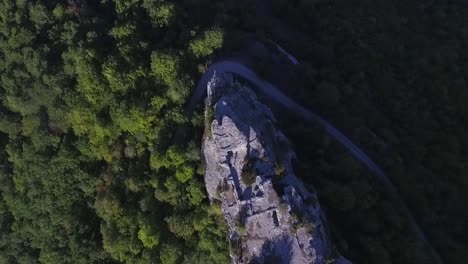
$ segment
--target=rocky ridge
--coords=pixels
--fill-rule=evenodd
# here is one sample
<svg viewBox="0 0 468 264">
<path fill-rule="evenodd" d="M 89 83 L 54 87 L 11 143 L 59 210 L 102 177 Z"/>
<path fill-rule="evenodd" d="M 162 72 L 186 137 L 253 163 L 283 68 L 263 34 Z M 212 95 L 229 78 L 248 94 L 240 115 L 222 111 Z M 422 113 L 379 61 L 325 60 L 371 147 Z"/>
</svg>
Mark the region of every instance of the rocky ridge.
<svg viewBox="0 0 468 264">
<path fill-rule="evenodd" d="M 229 227 L 231 263 L 350 263 L 345 259 L 335 254 L 326 230 L 326 221 L 315 194 L 309 192 L 294 174 L 291 162 L 296 156 L 285 136 L 276 126 L 276 120 L 271 110 L 260 102 L 253 91 L 246 85 L 241 84 L 230 74 L 214 75 L 208 84 L 205 114 L 206 129 L 203 144 L 203 151 L 206 166 L 205 183 L 211 203 L 220 203 L 224 217 Z"/>
</svg>

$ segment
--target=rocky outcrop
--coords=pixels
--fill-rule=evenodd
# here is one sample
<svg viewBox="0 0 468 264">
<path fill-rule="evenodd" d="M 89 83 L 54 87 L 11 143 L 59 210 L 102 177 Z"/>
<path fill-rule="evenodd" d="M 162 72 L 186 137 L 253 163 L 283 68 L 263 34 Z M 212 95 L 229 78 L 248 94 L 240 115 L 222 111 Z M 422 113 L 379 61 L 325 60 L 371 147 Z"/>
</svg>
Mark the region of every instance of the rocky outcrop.
<svg viewBox="0 0 468 264">
<path fill-rule="evenodd" d="M 350 263 L 343 258 L 334 257 L 333 248 L 328 237 L 325 221 L 315 194 L 305 189 L 302 183 L 294 174 L 291 163 L 295 155 L 286 137 L 276 126 L 276 120 L 271 110 L 260 102 L 250 88 L 237 82 L 230 73 L 220 76 L 214 76 L 208 85 L 205 115 L 206 126 L 203 144 L 203 151 L 206 165 L 205 182 L 210 201 L 221 204 L 223 214 L 229 226 L 230 232 L 229 236 L 232 263 L 334 263 Z"/>
</svg>

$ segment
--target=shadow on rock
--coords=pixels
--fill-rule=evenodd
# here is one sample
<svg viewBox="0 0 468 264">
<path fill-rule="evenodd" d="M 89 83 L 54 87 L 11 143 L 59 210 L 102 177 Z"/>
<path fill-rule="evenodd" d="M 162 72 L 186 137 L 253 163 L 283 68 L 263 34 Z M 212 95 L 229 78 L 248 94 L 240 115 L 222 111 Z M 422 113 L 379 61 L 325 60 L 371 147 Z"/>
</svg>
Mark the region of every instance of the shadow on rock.
<svg viewBox="0 0 468 264">
<path fill-rule="evenodd" d="M 292 244 L 291 237 L 285 235 L 285 236 L 278 237 L 273 240 L 267 241 L 263 246 L 261 250 L 261 254 L 253 259 L 249 264 L 287 264 L 292 263 Z"/>
</svg>

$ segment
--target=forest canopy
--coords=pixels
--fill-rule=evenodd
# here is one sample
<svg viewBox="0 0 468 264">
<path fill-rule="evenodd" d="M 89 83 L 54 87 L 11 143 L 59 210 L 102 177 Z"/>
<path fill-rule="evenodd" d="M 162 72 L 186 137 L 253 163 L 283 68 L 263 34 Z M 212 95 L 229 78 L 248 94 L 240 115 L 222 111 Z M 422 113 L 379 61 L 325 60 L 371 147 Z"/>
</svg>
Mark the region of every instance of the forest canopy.
<svg viewBox="0 0 468 264">
<path fill-rule="evenodd" d="M 180 7 L 165 1 L 7 1 L 1 1 L 0 38 L 0 93 L 2 101 L 0 108 L 1 153 L 0 246 L 0 263 L 178 263 L 184 262 L 226 263 L 228 259 L 227 232 L 218 208 L 207 204 L 201 176 L 199 142 L 192 140 L 184 142 L 184 149 L 172 142 L 171 129 L 190 121 L 183 113 L 183 106 L 194 83 L 194 70 L 223 44 L 223 31 L 217 27 L 205 27 L 205 21 L 191 20 Z"/>
<path fill-rule="evenodd" d="M 203 164 L 199 149 L 204 124 L 199 112 L 189 117 L 183 110 L 200 74 L 217 58 L 235 53 L 244 39 L 253 35 L 275 40 L 298 58 L 297 75 L 287 93 L 334 124 L 382 165 L 432 244 L 446 263 L 456 263 L 468 257 L 468 210 L 462 201 L 468 201 L 468 164 L 466 135 L 468 131 L 468 92 L 466 88 L 468 35 L 468 7 L 459 1 L 307 0 L 274 0 L 269 7 L 262 1 L 232 0 L 215 2 L 204 0 L 107 0 L 95 1 L 73 0 L 0 0 L 0 263 L 229 263 L 228 232 L 219 207 L 208 203 L 203 182 Z M 331 231 L 340 253 L 357 263 L 432 263 L 426 251 L 414 237 L 406 219 L 395 203 L 369 173 L 317 127 L 289 118 L 283 125 L 298 153 L 297 174 L 315 188 L 330 220 Z M 267 66 L 261 65 L 263 78 L 276 79 Z M 258 64 L 267 64 L 263 57 Z"/>
</svg>

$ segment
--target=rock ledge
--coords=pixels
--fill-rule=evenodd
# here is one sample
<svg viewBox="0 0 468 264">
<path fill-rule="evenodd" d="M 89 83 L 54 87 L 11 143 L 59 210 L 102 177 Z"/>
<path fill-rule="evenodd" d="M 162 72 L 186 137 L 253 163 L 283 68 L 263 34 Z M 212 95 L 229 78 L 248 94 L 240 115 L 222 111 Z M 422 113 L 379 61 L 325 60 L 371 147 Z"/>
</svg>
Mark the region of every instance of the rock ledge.
<svg viewBox="0 0 468 264">
<path fill-rule="evenodd" d="M 208 86 L 205 115 L 206 126 L 203 144 L 203 151 L 206 165 L 205 182 L 210 201 L 220 203 L 224 217 L 229 225 L 230 252 L 232 263 L 349 263 L 345 258 L 333 256 L 333 248 L 328 237 L 324 215 L 321 211 L 316 195 L 307 191 L 300 180 L 293 173 L 291 162 L 295 155 L 286 137 L 276 126 L 276 120 L 270 109 L 259 102 L 256 96 L 248 86 L 240 84 L 231 74 L 214 75 Z"/>
</svg>

